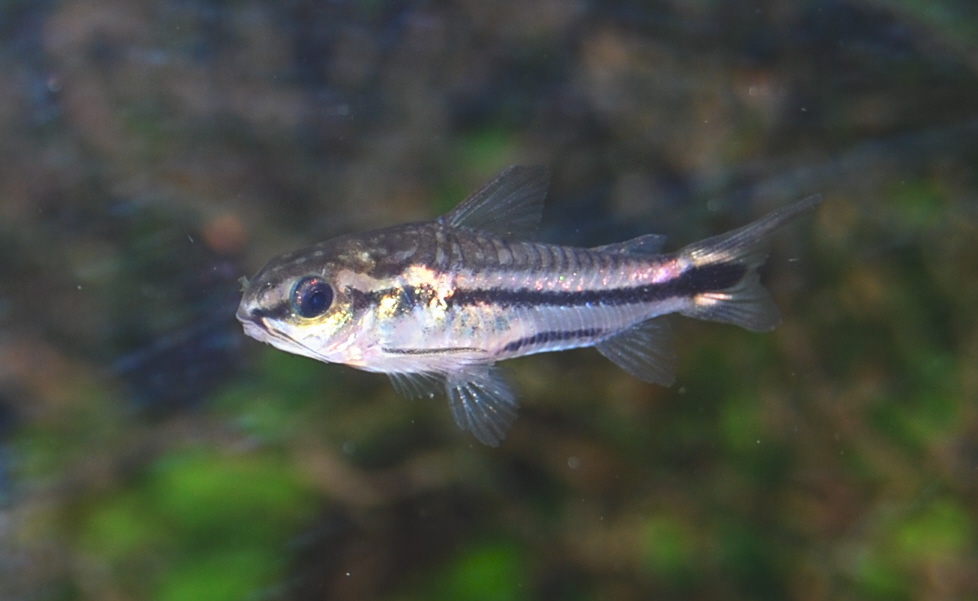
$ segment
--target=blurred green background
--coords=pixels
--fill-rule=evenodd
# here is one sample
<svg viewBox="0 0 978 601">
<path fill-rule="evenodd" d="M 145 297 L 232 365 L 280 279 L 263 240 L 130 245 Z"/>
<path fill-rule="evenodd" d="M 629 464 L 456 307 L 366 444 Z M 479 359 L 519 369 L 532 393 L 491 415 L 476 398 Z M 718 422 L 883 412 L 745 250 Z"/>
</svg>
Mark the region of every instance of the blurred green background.
<svg viewBox="0 0 978 601">
<path fill-rule="evenodd" d="M 0 599 L 16 601 L 451 600 L 949 600 L 978 598 L 978 337 L 978 9 L 971 0 L 691 0 L 396 1 L 4 0 L 0 5 Z M 250 276 L 270 257 L 335 235 L 438 215 L 509 163 L 546 163 L 554 173 L 541 238 L 566 244 L 598 245 L 653 231 L 669 235 L 671 250 L 816 192 L 827 199 L 818 212 L 778 234 L 764 276 L 784 313 L 783 326 L 769 335 L 681 319 L 676 343 L 680 366 L 677 384 L 668 390 L 636 381 L 589 349 L 511 361 L 524 408 L 508 440 L 498 450 L 482 446 L 455 427 L 445 402 L 398 399 L 386 378 L 284 354 L 245 338 L 233 317 L 241 276 Z"/>
</svg>

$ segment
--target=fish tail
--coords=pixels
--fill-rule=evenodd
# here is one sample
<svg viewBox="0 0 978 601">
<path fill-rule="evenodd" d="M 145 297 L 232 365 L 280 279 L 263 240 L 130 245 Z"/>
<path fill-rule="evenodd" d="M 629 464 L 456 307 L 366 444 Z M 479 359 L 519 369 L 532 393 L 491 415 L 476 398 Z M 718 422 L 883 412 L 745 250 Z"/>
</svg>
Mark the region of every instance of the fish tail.
<svg viewBox="0 0 978 601">
<path fill-rule="evenodd" d="M 816 195 L 775 211 L 746 226 L 721 235 L 709 238 L 683 248 L 678 255 L 691 265 L 690 269 L 699 274 L 698 279 L 702 282 L 701 291 L 692 296 L 691 306 L 680 311 L 683 315 L 700 319 L 734 324 L 753 331 L 768 331 L 776 327 L 781 320 L 779 311 L 767 290 L 762 286 L 756 269 L 764 263 L 768 255 L 768 237 L 775 230 L 817 206 L 823 198 Z"/>
</svg>

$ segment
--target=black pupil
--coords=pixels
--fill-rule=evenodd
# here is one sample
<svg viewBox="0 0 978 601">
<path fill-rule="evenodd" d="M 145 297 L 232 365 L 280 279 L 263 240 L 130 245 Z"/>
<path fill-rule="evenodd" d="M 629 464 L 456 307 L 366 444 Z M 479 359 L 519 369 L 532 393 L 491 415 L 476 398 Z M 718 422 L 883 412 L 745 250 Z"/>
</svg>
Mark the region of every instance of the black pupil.
<svg viewBox="0 0 978 601">
<path fill-rule="evenodd" d="M 329 284 L 315 277 L 308 277 L 299 281 L 295 286 L 292 300 L 296 312 L 301 316 L 307 318 L 317 317 L 329 309 L 333 299 L 333 293 Z"/>
</svg>

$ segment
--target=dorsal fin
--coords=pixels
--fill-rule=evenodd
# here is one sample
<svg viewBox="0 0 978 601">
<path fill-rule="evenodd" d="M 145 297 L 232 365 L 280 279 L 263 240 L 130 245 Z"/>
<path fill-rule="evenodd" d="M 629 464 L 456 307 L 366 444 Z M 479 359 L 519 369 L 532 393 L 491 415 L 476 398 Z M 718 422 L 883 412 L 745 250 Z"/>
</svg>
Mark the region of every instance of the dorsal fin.
<svg viewBox="0 0 978 601">
<path fill-rule="evenodd" d="M 442 223 L 455 227 L 464 227 L 487 232 L 506 238 L 528 237 L 534 233 L 540 222 L 543 204 L 549 181 L 549 172 L 545 166 L 517 166 L 509 166 L 455 208 L 440 219 Z"/>
</svg>

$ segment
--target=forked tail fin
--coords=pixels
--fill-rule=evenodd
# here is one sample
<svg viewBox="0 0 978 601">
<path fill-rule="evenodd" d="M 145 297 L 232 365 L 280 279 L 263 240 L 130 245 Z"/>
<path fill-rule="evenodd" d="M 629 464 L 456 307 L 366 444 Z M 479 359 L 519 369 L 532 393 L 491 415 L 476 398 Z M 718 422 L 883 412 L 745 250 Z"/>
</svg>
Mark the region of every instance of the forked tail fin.
<svg viewBox="0 0 978 601">
<path fill-rule="evenodd" d="M 740 266 L 745 274 L 733 285 L 723 289 L 702 292 L 693 297 L 693 306 L 680 312 L 689 317 L 713 321 L 731 323 L 753 331 L 769 331 L 780 323 L 780 314 L 769 293 L 760 283 L 757 269 L 768 258 L 767 238 L 773 231 L 817 206 L 822 200 L 821 195 L 815 195 L 775 211 L 742 228 L 692 244 L 677 253 L 691 262 L 694 268 L 701 269 L 716 265 Z"/>
</svg>

